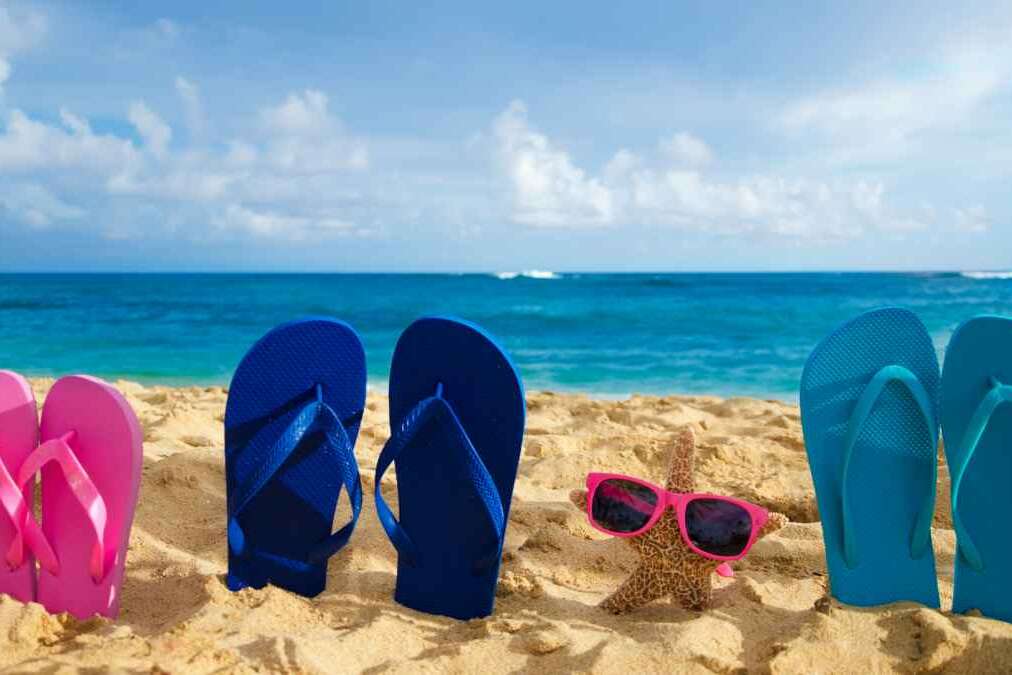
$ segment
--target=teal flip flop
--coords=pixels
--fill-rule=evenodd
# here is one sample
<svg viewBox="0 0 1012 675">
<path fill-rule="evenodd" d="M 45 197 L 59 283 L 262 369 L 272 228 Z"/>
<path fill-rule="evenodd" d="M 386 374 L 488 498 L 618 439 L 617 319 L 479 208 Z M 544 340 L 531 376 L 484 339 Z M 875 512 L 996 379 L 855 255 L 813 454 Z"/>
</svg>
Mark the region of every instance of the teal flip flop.
<svg viewBox="0 0 1012 675">
<path fill-rule="evenodd" d="M 981 316 L 964 322 L 952 336 L 946 352 L 941 388 L 942 424 L 946 456 L 951 475 L 952 514 L 958 549 L 955 565 L 953 612 L 976 609 L 986 616 L 1012 622 L 1012 585 L 1009 578 L 1009 567 L 1012 562 L 1012 532 L 1008 523 L 1012 512 L 1012 319 L 994 316 Z"/>
<path fill-rule="evenodd" d="M 937 472 L 939 367 L 930 336 L 915 314 L 897 307 L 871 311 L 846 323 L 821 342 L 808 359 L 802 376 L 800 398 L 804 436 L 822 524 L 831 594 L 843 602 L 861 607 L 900 601 L 914 601 L 933 607 L 939 606 L 931 533 Z"/>
</svg>

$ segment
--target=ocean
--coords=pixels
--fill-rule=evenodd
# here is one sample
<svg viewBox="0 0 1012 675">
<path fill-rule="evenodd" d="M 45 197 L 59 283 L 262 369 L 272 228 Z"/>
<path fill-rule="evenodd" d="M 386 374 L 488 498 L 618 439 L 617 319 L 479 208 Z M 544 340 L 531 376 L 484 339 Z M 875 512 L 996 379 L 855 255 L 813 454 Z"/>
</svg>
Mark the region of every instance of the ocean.
<svg viewBox="0 0 1012 675">
<path fill-rule="evenodd" d="M 839 323 L 871 308 L 895 304 L 915 311 L 927 325 L 941 357 L 949 335 L 961 321 L 981 313 L 1012 314 L 1012 273 L 563 274 L 529 272 L 455 275 L 145 274 L 0 274 L 0 366 L 31 376 L 55 376 L 76 372 L 162 384 L 226 384 L 245 349 L 272 326 L 305 315 L 329 315 L 347 321 L 360 332 L 367 352 L 370 385 L 384 390 L 392 351 L 399 333 L 416 317 L 433 314 L 454 315 L 477 322 L 498 337 L 517 363 L 529 390 L 577 391 L 615 398 L 635 393 L 756 396 L 794 401 L 804 361 L 816 343 Z"/>
</svg>

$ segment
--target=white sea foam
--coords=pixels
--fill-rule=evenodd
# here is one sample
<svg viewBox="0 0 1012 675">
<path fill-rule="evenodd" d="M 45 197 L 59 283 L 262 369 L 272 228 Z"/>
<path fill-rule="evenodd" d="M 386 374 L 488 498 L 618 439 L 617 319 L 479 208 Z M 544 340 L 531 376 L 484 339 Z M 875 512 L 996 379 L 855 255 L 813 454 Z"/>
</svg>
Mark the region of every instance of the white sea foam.
<svg viewBox="0 0 1012 675">
<path fill-rule="evenodd" d="M 982 280 L 1005 280 L 1012 279 L 1012 271 L 984 272 L 986 271 L 969 271 L 965 272 L 960 272 L 961 276 L 971 279 Z"/>
<path fill-rule="evenodd" d="M 521 275 L 528 278 L 536 279 L 549 280 L 560 279 L 561 275 L 556 274 L 555 272 L 542 270 L 525 270 Z"/>
<path fill-rule="evenodd" d="M 520 272 L 498 272 L 493 275 L 500 280 L 508 280 L 520 277 L 532 279 L 545 280 L 554 280 L 561 279 L 563 276 L 551 271 L 531 269 Z"/>
</svg>

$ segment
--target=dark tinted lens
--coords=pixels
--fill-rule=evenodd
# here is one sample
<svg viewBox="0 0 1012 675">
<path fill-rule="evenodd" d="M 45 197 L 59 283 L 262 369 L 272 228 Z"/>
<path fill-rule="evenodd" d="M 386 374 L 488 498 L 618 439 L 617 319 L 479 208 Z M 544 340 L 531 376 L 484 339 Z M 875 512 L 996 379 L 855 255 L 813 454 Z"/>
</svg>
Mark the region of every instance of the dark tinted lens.
<svg viewBox="0 0 1012 675">
<path fill-rule="evenodd" d="M 618 479 L 607 479 L 598 485 L 594 493 L 591 511 L 594 521 L 601 527 L 612 532 L 625 533 L 637 531 L 646 525 L 654 511 L 657 503 L 657 494 L 649 488 L 634 482 Z"/>
<path fill-rule="evenodd" d="M 701 498 L 690 501 L 685 509 L 685 521 L 688 537 L 698 548 L 710 554 L 722 556 L 737 556 L 743 552 L 749 541 L 752 530 L 752 520 L 747 510 L 733 503 L 718 499 Z"/>
</svg>

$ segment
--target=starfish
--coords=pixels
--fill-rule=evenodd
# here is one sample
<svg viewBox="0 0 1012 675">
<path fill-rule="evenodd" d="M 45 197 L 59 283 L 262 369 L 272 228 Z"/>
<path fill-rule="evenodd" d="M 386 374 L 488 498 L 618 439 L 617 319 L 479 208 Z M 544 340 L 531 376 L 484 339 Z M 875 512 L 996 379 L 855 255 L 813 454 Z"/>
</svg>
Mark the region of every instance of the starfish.
<svg viewBox="0 0 1012 675">
<path fill-rule="evenodd" d="M 709 606 L 712 592 L 711 575 L 715 572 L 724 576 L 733 576 L 730 567 L 702 557 L 687 547 L 680 534 L 677 519 L 669 508 L 649 531 L 627 540 L 639 557 L 638 565 L 625 582 L 599 605 L 604 609 L 615 614 L 625 613 L 660 598 L 669 596 L 684 609 L 702 610 Z M 695 491 L 693 460 L 695 449 L 694 437 L 691 429 L 685 428 L 673 442 L 666 488 L 673 492 L 689 493 Z M 760 538 L 783 527 L 789 521 L 782 513 L 770 513 L 769 518 L 759 534 Z M 587 490 L 574 490 L 570 495 L 571 501 L 585 513 L 587 507 Z"/>
</svg>

